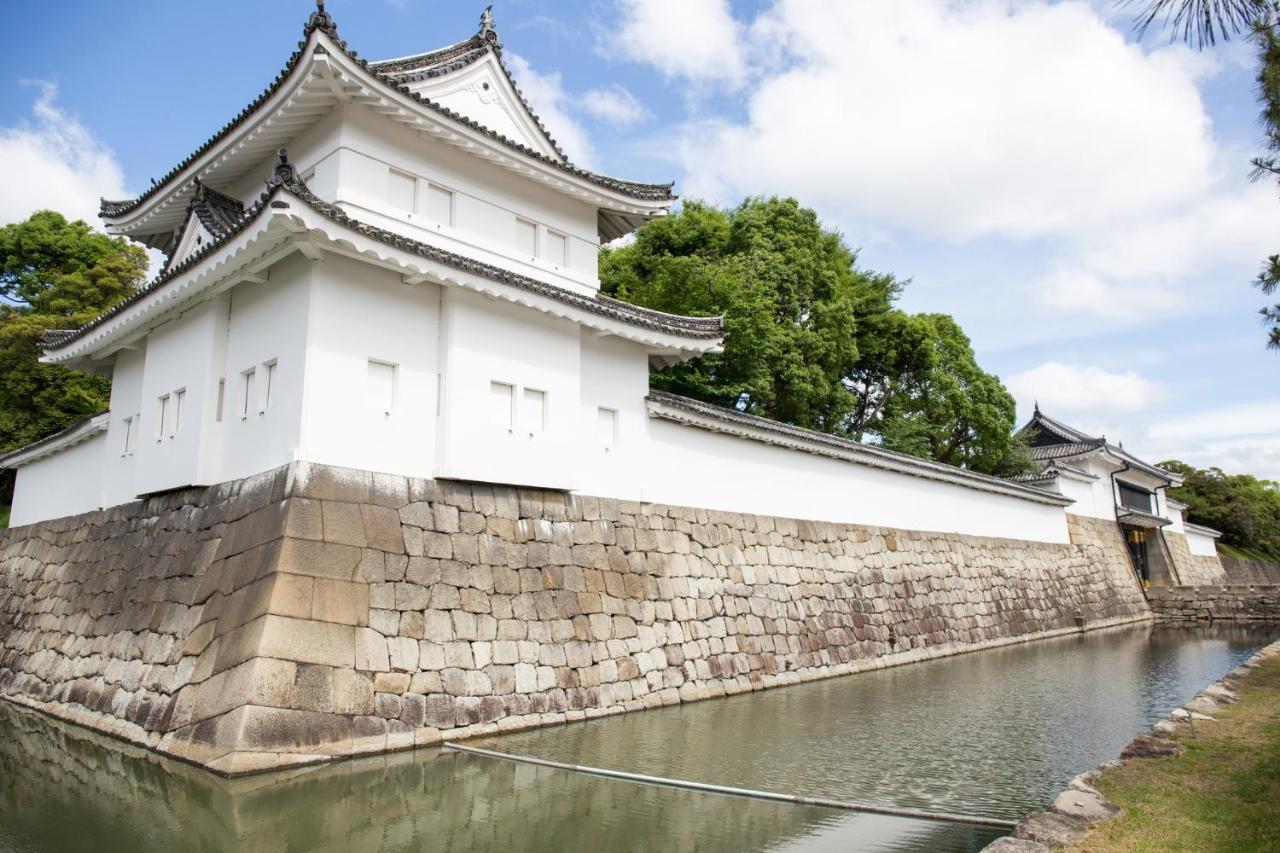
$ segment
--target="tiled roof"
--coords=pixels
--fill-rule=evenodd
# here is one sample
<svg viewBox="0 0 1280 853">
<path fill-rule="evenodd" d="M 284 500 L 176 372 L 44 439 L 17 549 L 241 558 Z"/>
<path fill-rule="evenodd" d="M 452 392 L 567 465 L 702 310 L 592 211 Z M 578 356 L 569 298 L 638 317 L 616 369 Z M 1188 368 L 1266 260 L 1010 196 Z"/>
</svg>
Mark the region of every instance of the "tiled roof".
<svg viewBox="0 0 1280 853">
<path fill-rule="evenodd" d="M 287 191 L 316 212 L 339 224 L 392 247 L 450 267 L 519 288 L 604 317 L 639 327 L 695 339 L 714 340 L 724 336 L 724 317 L 688 317 L 656 311 L 598 295 L 588 296 L 469 258 L 357 220 L 313 194 L 302 181 L 282 150 L 281 160 L 268 184 L 268 190 L 230 226 L 224 236 L 209 243 L 171 268 L 166 269 L 152 282 L 129 298 L 78 329 L 46 331 L 40 339 L 45 348 L 60 348 L 76 340 L 190 269 L 257 219 L 278 192 Z"/>
<path fill-rule="evenodd" d="M 1091 442 L 1072 442 L 1054 445 L 1040 446 L 1029 448 L 1034 459 L 1041 460 L 1047 460 L 1078 455 L 1098 449 L 1104 446 L 1104 442 Z"/>
<path fill-rule="evenodd" d="M 1153 528 L 1162 527 L 1172 523 L 1169 519 L 1150 513 L 1119 505 L 1116 508 L 1117 517 L 1121 522 L 1130 524 L 1134 526 Z"/>
<path fill-rule="evenodd" d="M 482 125 L 475 121 L 429 99 L 411 92 L 407 87 L 379 68 L 378 64 L 363 60 L 338 37 L 336 24 L 319 1 L 317 11 L 312 14 L 304 28 L 303 39 L 272 83 L 233 119 L 135 199 L 113 201 L 102 199 L 99 214 L 107 219 L 127 214 L 160 190 L 252 115 L 281 88 L 296 68 L 312 35 L 316 32 L 324 32 L 345 56 L 355 62 L 388 89 L 412 99 L 424 107 L 485 135 L 514 151 L 599 186 L 634 198 L 658 202 L 675 200 L 672 184 L 656 184 L 628 181 L 598 174 L 573 165 L 566 160 L 548 156 Z"/>
<path fill-rule="evenodd" d="M 1035 484 L 1050 483 L 1057 479 L 1059 473 L 1054 467 L 1050 466 L 1040 471 L 1024 473 L 1005 478 L 1013 482 L 1028 484 Z"/>
<path fill-rule="evenodd" d="M 227 235 L 244 214 L 244 205 L 237 199 L 223 194 L 201 183 L 197 179 L 195 192 L 189 205 L 191 210 L 198 218 L 207 231 L 217 239 L 221 239 Z"/>
<path fill-rule="evenodd" d="M 1121 446 L 1112 444 L 1103 437 L 1090 436 L 1043 414 L 1037 405 L 1031 420 L 1019 430 L 1019 434 L 1030 434 L 1032 443 L 1031 450 L 1033 458 L 1042 461 L 1075 456 L 1101 449 L 1120 459 L 1133 468 L 1158 478 L 1169 480 L 1174 475 L 1163 469 L 1145 462 L 1130 454 Z"/>
<path fill-rule="evenodd" d="M 75 444 L 106 429 L 108 425 L 107 412 L 101 412 L 82 419 L 61 430 L 16 449 L 0 455 L 0 468 L 10 467 L 20 457 L 28 456 L 34 451 L 64 443 Z"/>
</svg>

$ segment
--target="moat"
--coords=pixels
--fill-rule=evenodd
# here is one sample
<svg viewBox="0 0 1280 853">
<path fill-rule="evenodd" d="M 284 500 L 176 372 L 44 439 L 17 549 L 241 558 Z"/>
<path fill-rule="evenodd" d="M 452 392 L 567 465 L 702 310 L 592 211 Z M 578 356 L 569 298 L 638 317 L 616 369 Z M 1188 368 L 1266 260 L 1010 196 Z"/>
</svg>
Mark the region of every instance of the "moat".
<svg viewBox="0 0 1280 853">
<path fill-rule="evenodd" d="M 1011 819 L 1046 804 L 1074 774 L 1114 757 L 1128 740 L 1277 635 L 1276 628 L 1143 626 L 1037 642 L 751 694 L 484 739 L 473 744 L 507 752 L 632 772 L 793 794 Z M 151 851 L 668 850 L 728 851 L 977 850 L 1001 834 L 1000 830 L 867 815 L 642 785 L 432 749 L 230 781 L 0 702 L 0 851 Z"/>
</svg>

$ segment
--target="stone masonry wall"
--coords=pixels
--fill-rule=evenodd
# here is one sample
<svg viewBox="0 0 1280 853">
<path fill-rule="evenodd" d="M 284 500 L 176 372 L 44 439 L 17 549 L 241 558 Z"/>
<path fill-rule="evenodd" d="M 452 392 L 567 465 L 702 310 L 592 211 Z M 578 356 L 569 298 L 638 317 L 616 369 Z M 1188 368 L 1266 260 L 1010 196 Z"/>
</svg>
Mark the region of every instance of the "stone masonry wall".
<svg viewBox="0 0 1280 853">
<path fill-rule="evenodd" d="M 1115 523 L 1068 516 L 1072 544 L 1060 545 L 799 521 L 477 484 L 418 480 L 300 464 L 244 481 L 9 531 L 0 541 L 0 695 L 230 774 L 730 694 L 1076 629 L 1151 618 Z"/>
<path fill-rule="evenodd" d="M 1161 620 L 1180 621 L 1235 620 L 1252 621 L 1280 621 L 1280 585 L 1207 585 L 1203 586 L 1151 589 L 1148 594 L 1153 613 Z"/>
<path fill-rule="evenodd" d="M 1280 562 L 1252 560 L 1229 556 L 1221 555 L 1220 559 L 1226 574 L 1226 583 L 1231 585 L 1250 584 L 1280 584 Z"/>
<path fill-rule="evenodd" d="M 1186 538 L 1183 534 L 1165 531 L 1163 535 L 1173 560 L 1180 585 L 1196 586 L 1228 583 L 1227 575 L 1217 555 L 1193 555 L 1190 551 Z"/>
</svg>

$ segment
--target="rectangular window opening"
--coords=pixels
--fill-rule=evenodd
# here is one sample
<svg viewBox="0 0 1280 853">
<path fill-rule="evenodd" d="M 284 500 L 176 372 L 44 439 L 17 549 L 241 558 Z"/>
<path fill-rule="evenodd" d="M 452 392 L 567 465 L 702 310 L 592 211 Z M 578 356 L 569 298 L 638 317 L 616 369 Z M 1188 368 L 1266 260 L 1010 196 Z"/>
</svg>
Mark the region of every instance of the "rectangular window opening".
<svg viewBox="0 0 1280 853">
<path fill-rule="evenodd" d="M 546 234 L 547 238 L 547 258 L 552 264 L 563 267 L 568 266 L 568 239 L 566 235 L 554 231 L 548 230 Z"/>
<path fill-rule="evenodd" d="M 513 428 L 515 421 L 514 415 L 515 403 L 515 389 L 513 385 L 493 380 L 490 384 L 490 420 L 493 425 L 508 428 Z"/>
<path fill-rule="evenodd" d="M 163 438 L 166 433 L 170 433 L 170 395 L 166 394 L 158 397 L 157 441 Z"/>
<path fill-rule="evenodd" d="M 264 396 L 263 409 L 269 408 L 272 402 L 276 376 L 277 366 L 277 361 L 273 359 L 263 365 L 265 373 L 264 380 Z"/>
<path fill-rule="evenodd" d="M 517 230 L 517 248 L 520 254 L 532 258 L 537 256 L 537 225 L 529 220 L 517 218 L 516 226 Z"/>
<path fill-rule="evenodd" d="M 393 363 L 369 358 L 368 363 L 366 394 L 366 401 L 369 407 L 377 409 L 389 414 L 394 409 L 396 401 L 397 365 Z"/>
<path fill-rule="evenodd" d="M 617 441 L 617 410 L 599 406 L 597 413 L 597 442 L 607 450 L 613 448 Z"/>
<path fill-rule="evenodd" d="M 174 420 L 173 429 L 170 434 L 171 436 L 181 430 L 183 412 L 186 393 L 186 389 L 180 389 L 174 392 L 174 402 L 173 406 L 174 410 Z"/>
<path fill-rule="evenodd" d="M 429 184 L 427 191 L 427 214 L 430 219 L 440 224 L 454 226 L 454 192 L 434 184 Z"/>
<path fill-rule="evenodd" d="M 216 402 L 215 411 L 215 421 L 219 423 L 223 421 L 226 383 L 225 378 L 220 378 L 218 381 Z"/>
<path fill-rule="evenodd" d="M 254 403 L 253 399 L 255 388 L 255 370 L 251 368 L 242 373 L 242 388 L 241 415 L 242 419 L 247 418 L 253 408 Z"/>
<path fill-rule="evenodd" d="M 521 424 L 523 428 L 531 433 L 544 431 L 546 427 L 546 391 L 530 388 L 523 388 L 521 404 Z"/>
<path fill-rule="evenodd" d="M 1125 507 L 1143 512 L 1154 513 L 1153 494 L 1143 489 L 1119 482 L 1120 504 Z"/>
<path fill-rule="evenodd" d="M 397 170 L 389 169 L 388 200 L 393 207 L 412 215 L 416 208 L 416 199 L 417 179 L 413 176 Z"/>
<path fill-rule="evenodd" d="M 122 455 L 127 455 L 133 452 L 134 440 L 134 417 L 125 417 L 122 422 L 123 432 L 124 430 Z"/>
</svg>

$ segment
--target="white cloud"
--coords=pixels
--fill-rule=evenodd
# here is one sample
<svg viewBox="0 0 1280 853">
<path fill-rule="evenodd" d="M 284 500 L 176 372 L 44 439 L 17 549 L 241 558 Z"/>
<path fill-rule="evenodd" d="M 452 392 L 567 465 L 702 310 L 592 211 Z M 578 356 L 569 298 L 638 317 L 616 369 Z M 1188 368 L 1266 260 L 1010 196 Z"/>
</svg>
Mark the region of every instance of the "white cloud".
<svg viewBox="0 0 1280 853">
<path fill-rule="evenodd" d="M 1076 314 L 1086 314 L 1107 319 L 1119 324 L 1135 323 L 1182 310 L 1191 302 L 1186 295 L 1175 289 L 1163 280 L 1134 283 L 1119 283 L 1101 274 L 1085 269 L 1075 268 L 1055 270 L 1035 284 L 1033 290 L 1038 302 L 1045 308 Z"/>
<path fill-rule="evenodd" d="M 36 94 L 31 116 L 10 127 L 0 128 L 0 199 L 0 225 L 24 219 L 36 210 L 53 209 L 72 219 L 81 218 L 96 226 L 100 197 L 126 198 L 131 195 L 125 188 L 123 171 L 114 154 L 86 128 L 57 106 L 57 86 L 50 82 L 32 81 Z"/>
<path fill-rule="evenodd" d="M 620 125 L 630 125 L 649 117 L 652 113 L 629 91 L 617 83 L 608 87 L 596 88 L 584 93 L 580 100 L 581 108 L 597 118 Z"/>
<path fill-rule="evenodd" d="M 561 76 L 558 72 L 542 74 L 534 70 L 524 58 L 514 53 L 506 53 L 504 57 L 508 63 L 523 95 L 541 119 L 550 134 L 573 161 L 584 168 L 590 168 L 594 160 L 594 151 L 586 130 L 567 113 L 571 106 L 571 99 L 564 89 Z"/>
<path fill-rule="evenodd" d="M 754 57 L 766 59 L 742 121 L 709 120 L 686 128 L 682 155 L 689 177 L 686 193 L 731 200 L 756 191 L 794 194 L 849 223 L 870 223 L 957 240 L 993 235 L 1016 238 L 1092 234 L 1198 198 L 1212 185 L 1215 148 L 1196 82 L 1207 71 L 1205 61 L 1179 46 L 1145 53 L 1084 4 L 997 0 L 960 4 L 931 0 L 914 3 L 821 3 L 816 0 L 780 0 L 751 25 Z"/>
<path fill-rule="evenodd" d="M 1073 417 L 1082 417 L 1089 423 L 1082 423 L 1081 429 L 1092 429 L 1092 424 L 1102 423 L 1119 414 L 1142 412 L 1166 398 L 1167 394 L 1164 388 L 1135 371 L 1118 372 L 1095 366 L 1069 364 L 1056 361 L 1050 361 L 1010 377 L 1006 383 L 1012 393 L 1023 403 L 1038 401 L 1047 414 L 1070 422 Z"/>
<path fill-rule="evenodd" d="M 1150 431 L 1151 438 L 1168 441 L 1215 440 L 1226 438 L 1269 438 L 1280 442 L 1280 399 L 1262 402 L 1238 404 L 1204 410 L 1186 415 L 1163 419 L 1153 425 Z"/>
<path fill-rule="evenodd" d="M 1153 458 L 1177 458 L 1201 468 L 1218 467 L 1229 473 L 1248 473 L 1269 479 L 1280 480 L 1280 400 L 1274 399 L 1260 402 L 1220 406 L 1182 415 L 1153 419 L 1146 440 Z"/>
<path fill-rule="evenodd" d="M 742 27 L 733 17 L 725 0 L 618 0 L 617 19 L 601 48 L 608 57 L 620 56 L 652 65 L 668 77 L 682 77 L 697 81 L 719 81 L 735 84 L 744 79 L 745 61 L 741 37 Z"/>
</svg>

